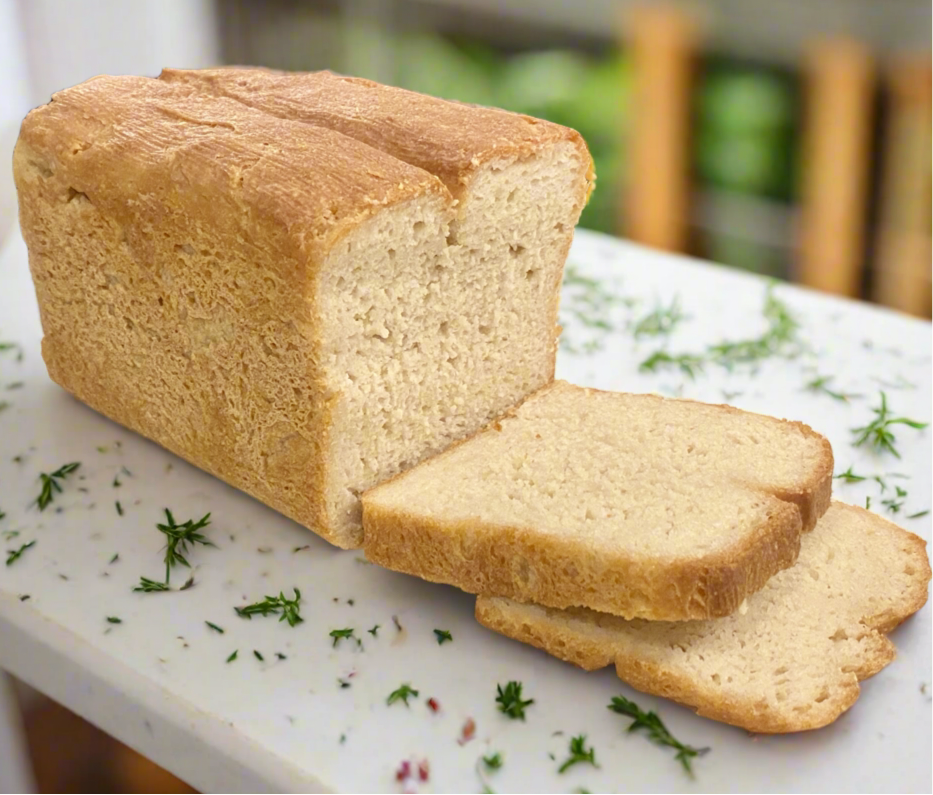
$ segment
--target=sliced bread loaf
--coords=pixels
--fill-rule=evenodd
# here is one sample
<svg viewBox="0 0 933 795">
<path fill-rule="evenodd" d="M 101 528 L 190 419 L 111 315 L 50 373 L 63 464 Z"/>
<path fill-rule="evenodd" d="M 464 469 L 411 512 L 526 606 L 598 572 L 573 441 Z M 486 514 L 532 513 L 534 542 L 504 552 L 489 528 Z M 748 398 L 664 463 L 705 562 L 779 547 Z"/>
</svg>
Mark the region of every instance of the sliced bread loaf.
<svg viewBox="0 0 933 795">
<path fill-rule="evenodd" d="M 483 110 L 368 84 L 367 93 L 389 98 L 367 110 L 351 91 L 304 95 L 305 105 L 367 124 L 369 142 L 399 139 L 394 121 L 436 115 L 445 122 L 407 136 L 408 160 L 391 146 L 374 147 L 331 127 L 281 117 L 210 92 L 204 84 L 104 76 L 56 94 L 53 102 L 27 115 L 13 160 L 24 233 L 44 328 L 43 353 L 52 379 L 92 407 L 249 493 L 344 548 L 362 543 L 359 493 L 473 432 L 553 378 L 557 333 L 557 298 L 565 255 L 592 179 L 591 160 L 581 137 L 570 129 L 498 111 L 495 128 L 487 128 Z M 447 185 L 460 184 L 471 196 L 468 209 Z"/>
<path fill-rule="evenodd" d="M 555 381 L 476 436 L 363 495 L 366 556 L 375 563 L 429 580 L 452 584 L 471 592 L 502 596 L 554 607 L 584 606 L 627 617 L 674 620 L 728 615 L 777 572 L 795 562 L 801 533 L 812 528 L 830 502 L 833 456 L 828 442 L 805 425 L 743 412 L 732 408 L 646 395 L 600 392 Z"/>
<path fill-rule="evenodd" d="M 700 715 L 758 732 L 775 733 L 815 729 L 830 723 L 854 703 L 860 692 L 858 682 L 876 673 L 895 658 L 895 648 L 885 634 L 925 605 L 931 573 L 924 540 L 861 508 L 834 502 L 814 531 L 803 538 L 797 565 L 774 576 L 737 614 L 716 620 L 681 622 L 630 621 L 584 609 L 555 610 L 494 597 L 479 596 L 475 613 L 481 624 L 591 671 L 614 663 L 619 677 L 639 690 L 673 699 L 694 708 Z"/>
</svg>

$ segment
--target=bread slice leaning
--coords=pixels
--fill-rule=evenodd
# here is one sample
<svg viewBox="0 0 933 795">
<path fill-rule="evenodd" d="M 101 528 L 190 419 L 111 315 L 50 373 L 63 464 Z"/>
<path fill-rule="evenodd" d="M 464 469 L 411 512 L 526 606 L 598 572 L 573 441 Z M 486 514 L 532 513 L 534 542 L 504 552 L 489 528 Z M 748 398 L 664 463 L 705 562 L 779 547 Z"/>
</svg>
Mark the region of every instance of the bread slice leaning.
<svg viewBox="0 0 933 795">
<path fill-rule="evenodd" d="M 626 617 L 679 620 L 727 615 L 797 557 L 801 533 L 811 529 L 829 505 L 833 459 L 829 443 L 805 425 L 743 412 L 732 408 L 644 395 L 602 392 L 555 382 L 467 441 L 366 493 L 363 498 L 364 545 L 367 558 L 383 566 L 467 590 L 555 607 L 583 606 Z"/>
<path fill-rule="evenodd" d="M 480 595 L 476 605 L 476 618 L 486 627 L 535 646 L 590 671 L 615 663 L 619 677 L 641 691 L 669 698 L 694 708 L 698 714 L 757 732 L 778 733 L 820 728 L 835 720 L 857 700 L 860 690 L 858 682 L 878 672 L 895 658 L 895 647 L 885 635 L 926 603 L 931 573 L 924 540 L 865 510 L 835 501 L 813 532 L 803 537 L 797 565 L 776 575 L 737 615 L 711 621 L 665 622 L 630 621 L 584 609 L 556 610 Z"/>
</svg>

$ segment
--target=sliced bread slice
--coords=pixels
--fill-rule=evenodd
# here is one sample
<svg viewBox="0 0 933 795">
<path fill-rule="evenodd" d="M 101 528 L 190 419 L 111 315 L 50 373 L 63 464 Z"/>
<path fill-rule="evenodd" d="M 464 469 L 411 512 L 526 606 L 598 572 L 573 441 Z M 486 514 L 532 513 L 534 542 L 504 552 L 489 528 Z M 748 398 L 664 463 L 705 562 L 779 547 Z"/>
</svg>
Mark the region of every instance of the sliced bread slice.
<svg viewBox="0 0 933 795">
<path fill-rule="evenodd" d="M 619 677 L 639 690 L 673 699 L 694 708 L 698 714 L 757 732 L 778 733 L 820 728 L 835 720 L 858 699 L 859 682 L 879 671 L 895 658 L 895 647 L 885 635 L 926 603 L 931 570 L 923 540 L 872 513 L 835 501 L 813 532 L 803 538 L 797 565 L 777 575 L 734 616 L 710 621 L 676 622 L 630 621 L 584 609 L 554 610 L 494 597 L 479 596 L 475 616 L 486 627 L 535 646 L 590 671 L 615 663 Z"/>
<path fill-rule="evenodd" d="M 601 392 L 556 381 L 477 435 L 363 495 L 364 548 L 368 559 L 383 566 L 468 590 L 556 607 L 583 606 L 626 617 L 679 620 L 727 615 L 797 557 L 801 533 L 811 528 L 829 505 L 833 460 L 829 442 L 806 426 L 718 406 L 646 395 Z"/>
</svg>

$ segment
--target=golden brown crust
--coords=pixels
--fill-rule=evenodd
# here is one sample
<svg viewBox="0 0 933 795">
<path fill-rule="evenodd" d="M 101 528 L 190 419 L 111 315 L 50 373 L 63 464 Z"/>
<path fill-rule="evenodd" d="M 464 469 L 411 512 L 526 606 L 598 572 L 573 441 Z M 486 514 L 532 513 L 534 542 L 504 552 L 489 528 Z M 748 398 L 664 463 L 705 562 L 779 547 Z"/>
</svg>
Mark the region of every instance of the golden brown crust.
<svg viewBox="0 0 933 795">
<path fill-rule="evenodd" d="M 926 604 L 931 573 L 924 540 L 874 515 L 872 521 L 895 539 L 911 569 L 912 586 L 901 601 L 881 615 L 864 616 L 860 622 L 870 633 L 859 640 L 857 660 L 848 659 L 823 699 L 809 705 L 807 710 L 774 710 L 755 693 L 726 695 L 721 687 L 712 685 L 706 676 L 692 675 L 679 666 L 662 664 L 638 653 L 636 643 L 614 644 L 610 636 L 573 631 L 569 619 L 577 613 L 584 615 L 590 611 L 531 610 L 499 598 L 479 596 L 476 603 L 476 616 L 481 625 L 539 649 L 591 672 L 615 663 L 618 677 L 639 691 L 668 698 L 693 708 L 699 715 L 761 733 L 784 733 L 815 729 L 830 724 L 854 704 L 860 693 L 859 682 L 877 673 L 896 658 L 896 649 L 885 634 L 914 614 Z M 834 510 L 856 514 L 863 513 L 861 509 L 836 502 Z M 788 649 L 788 664 L 792 664 L 794 649 Z"/>
<path fill-rule="evenodd" d="M 763 495 L 771 501 L 771 520 L 730 549 L 652 567 L 640 559 L 634 561 L 621 554 L 614 558 L 586 555 L 574 538 L 567 536 L 544 536 L 533 529 L 475 521 L 451 521 L 380 506 L 379 492 L 405 473 L 363 494 L 363 519 L 366 557 L 374 563 L 430 581 L 452 584 L 470 593 L 484 593 L 557 608 L 582 606 L 619 616 L 674 621 L 720 617 L 733 613 L 746 597 L 761 589 L 771 576 L 795 563 L 799 550 L 801 533 L 811 528 L 828 507 L 834 460 L 829 442 L 801 423 L 790 424 L 808 436 L 820 439 L 823 455 L 806 489 Z M 518 405 L 499 420 L 440 454 L 446 456 L 475 437 L 495 430 L 496 423 L 516 415 Z M 528 398 L 537 398 L 566 385 L 558 380 Z M 723 404 L 723 411 L 741 416 L 742 411 Z"/>
<path fill-rule="evenodd" d="M 27 115 L 13 159 L 23 227 L 44 330 L 43 353 L 52 380 L 98 411 L 149 438 L 342 546 L 359 542 L 336 534 L 322 508 L 332 395 L 324 388 L 318 366 L 314 274 L 333 241 L 382 208 L 433 192 L 446 203 L 450 195 L 436 177 L 332 131 L 270 117 L 231 100 L 219 99 L 150 79 L 101 77 L 55 95 L 53 102 Z"/>
<path fill-rule="evenodd" d="M 224 68 L 201 70 L 164 69 L 159 80 L 190 85 L 238 101 L 277 116 L 335 130 L 438 176 L 455 196 L 459 196 L 477 169 L 492 161 L 523 159 L 559 141 L 568 141 L 577 147 L 588 163 L 583 203 L 595 180 L 591 157 L 580 134 L 566 127 L 535 118 L 496 109 L 458 103 L 331 72 L 288 73 L 269 70 Z"/>
</svg>

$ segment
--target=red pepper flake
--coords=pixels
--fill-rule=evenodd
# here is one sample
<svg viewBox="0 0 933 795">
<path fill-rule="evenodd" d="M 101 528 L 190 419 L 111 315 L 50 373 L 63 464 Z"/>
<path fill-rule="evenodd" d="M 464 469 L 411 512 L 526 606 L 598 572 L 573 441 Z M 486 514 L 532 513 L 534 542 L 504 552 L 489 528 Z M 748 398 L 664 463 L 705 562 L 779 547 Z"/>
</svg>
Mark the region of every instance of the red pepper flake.
<svg viewBox="0 0 933 795">
<path fill-rule="evenodd" d="M 427 700 L 427 705 L 431 711 L 437 713 L 440 709 L 440 703 L 434 698 L 432 697 Z"/>
<path fill-rule="evenodd" d="M 403 782 L 411 776 L 411 763 L 407 760 L 403 760 L 396 772 L 396 781 Z"/>
<path fill-rule="evenodd" d="M 464 724 L 461 731 L 461 735 L 457 742 L 461 745 L 464 745 L 468 742 L 474 739 L 476 727 L 475 721 L 471 718 L 468 718 Z"/>
<path fill-rule="evenodd" d="M 418 777 L 420 781 L 424 782 L 428 781 L 429 777 L 429 765 L 428 760 L 425 759 L 418 763 Z"/>
</svg>

